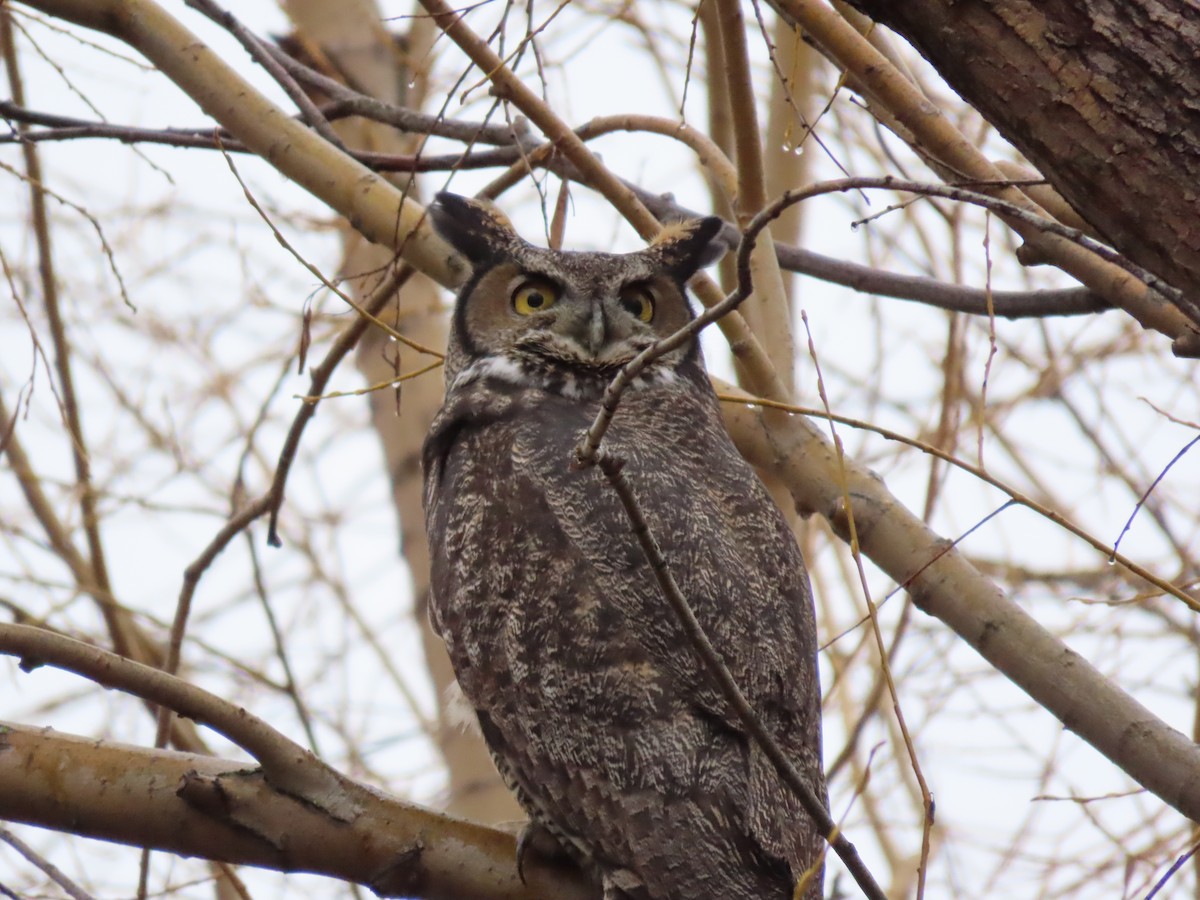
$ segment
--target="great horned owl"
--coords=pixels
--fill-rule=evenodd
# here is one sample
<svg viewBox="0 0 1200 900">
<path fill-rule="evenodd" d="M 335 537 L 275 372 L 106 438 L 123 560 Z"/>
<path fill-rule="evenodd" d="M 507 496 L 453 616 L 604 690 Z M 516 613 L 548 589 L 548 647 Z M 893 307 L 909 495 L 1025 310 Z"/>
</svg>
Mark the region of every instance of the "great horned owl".
<svg viewBox="0 0 1200 900">
<path fill-rule="evenodd" d="M 426 523 L 432 551 L 431 615 L 501 773 L 532 818 L 602 881 L 607 900 L 791 899 L 796 880 L 820 858 L 820 835 L 710 678 L 662 594 L 618 498 L 598 470 L 572 468 L 572 450 L 596 414 L 603 390 L 617 371 L 643 349 L 691 319 L 683 283 L 712 258 L 717 219 L 687 222 L 644 250 L 624 255 L 543 250 L 520 239 L 503 216 L 474 201 L 443 192 L 430 209 L 436 230 L 471 262 L 473 272 L 457 299 L 446 367 L 447 395 L 424 446 Z M 661 357 L 624 394 L 603 446 L 627 461 L 624 471 L 685 597 L 761 720 L 823 798 L 814 615 L 805 567 L 786 522 L 725 431 L 697 342 L 693 341 Z M 819 874 L 805 896 L 820 897 Z"/>
</svg>

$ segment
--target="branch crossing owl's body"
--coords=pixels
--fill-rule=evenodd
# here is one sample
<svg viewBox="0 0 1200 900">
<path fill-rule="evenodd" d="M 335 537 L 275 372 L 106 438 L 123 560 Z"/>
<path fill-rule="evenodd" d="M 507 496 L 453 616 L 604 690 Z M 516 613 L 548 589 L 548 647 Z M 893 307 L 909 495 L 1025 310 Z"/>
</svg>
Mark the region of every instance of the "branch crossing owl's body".
<svg viewBox="0 0 1200 900">
<path fill-rule="evenodd" d="M 474 266 L 458 300 L 447 365 L 447 397 L 425 444 L 426 518 L 432 552 L 431 615 L 499 768 L 531 816 L 602 880 L 606 897 L 657 900 L 784 900 L 819 857 L 822 838 L 706 672 L 655 580 L 618 497 L 597 469 L 573 469 L 572 450 L 597 413 L 603 389 L 625 362 L 690 319 L 682 285 L 710 256 L 715 219 L 690 223 L 643 251 L 625 255 L 551 252 L 524 243 L 500 216 L 471 201 L 443 193 L 432 208 L 436 227 Z M 684 596 L 763 723 L 823 798 L 814 620 L 806 573 L 789 527 L 726 433 L 695 342 L 660 357 L 623 396 L 604 442 L 605 451 L 626 460 L 625 473 Z M 820 897 L 819 874 L 805 896 Z"/>
</svg>

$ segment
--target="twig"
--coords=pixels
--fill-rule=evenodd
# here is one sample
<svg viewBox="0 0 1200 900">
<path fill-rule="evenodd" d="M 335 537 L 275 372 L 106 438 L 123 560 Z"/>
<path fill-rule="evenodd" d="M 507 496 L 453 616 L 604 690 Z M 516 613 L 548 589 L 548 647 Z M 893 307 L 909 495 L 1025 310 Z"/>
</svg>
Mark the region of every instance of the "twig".
<svg viewBox="0 0 1200 900">
<path fill-rule="evenodd" d="M 750 257 L 759 234 L 790 202 L 799 202 L 786 195 L 762 210 L 748 225 L 737 254 L 738 288 L 727 297 L 674 333 L 643 351 L 622 369 L 606 389 L 596 418 L 575 449 L 574 464 L 580 467 L 597 465 L 618 495 L 663 593 L 683 625 L 695 649 L 750 733 L 759 744 L 868 897 L 877 898 L 885 897 L 853 846 L 840 831 L 824 806 L 771 736 L 765 730 L 711 644 L 674 580 L 622 471 L 624 461 L 600 452 L 600 445 L 625 389 L 649 363 L 683 343 L 707 325 L 733 310 L 750 295 L 752 288 Z"/>
<path fill-rule="evenodd" d="M 246 183 L 241 176 L 231 157 L 225 154 L 225 160 L 248 202 L 271 231 L 277 242 L 329 290 L 341 299 L 362 317 L 368 320 L 391 338 L 400 342 L 419 352 L 441 360 L 445 355 L 439 351 L 423 345 L 417 342 L 383 322 L 371 311 L 363 306 L 339 288 L 302 254 L 297 251 L 278 229 L 264 208 L 259 203 Z"/>
<path fill-rule="evenodd" d="M 304 121 L 336 148 L 345 150 L 343 143 L 319 109 L 287 71 L 268 51 L 263 42 L 231 13 L 222 9 L 212 0 L 186 0 L 186 5 L 200 12 L 225 29 L 237 39 L 256 62 L 263 67 L 297 106 Z"/>
<path fill-rule="evenodd" d="M 871 594 L 869 582 L 865 571 L 852 500 L 849 493 L 846 457 L 842 443 L 831 421 L 830 428 L 837 466 L 838 484 L 842 491 L 842 502 L 845 509 L 849 544 L 859 577 L 859 582 L 866 605 L 880 664 L 880 671 L 887 689 L 910 763 L 921 793 L 923 820 L 921 848 L 917 870 L 917 900 L 923 900 L 926 880 L 931 836 L 934 819 L 934 802 L 916 752 L 891 671 L 888 652 L 878 620 L 878 608 Z M 831 412 L 823 375 L 806 314 L 802 310 L 801 315 L 807 335 L 809 353 L 816 371 L 818 394 L 827 413 Z"/>
<path fill-rule="evenodd" d="M 191 608 L 191 602 L 200 579 L 220 553 L 227 547 L 229 543 L 251 523 L 271 508 L 269 495 L 255 500 L 229 519 L 198 557 L 184 571 L 184 578 L 177 604 L 163 669 L 166 674 L 175 675 L 178 670 L 183 639 Z M 159 711 L 156 740 L 156 746 L 164 746 L 171 725 L 171 710 L 163 705 Z"/>
<path fill-rule="evenodd" d="M 7 828 L 0 826 L 0 840 L 6 843 L 27 860 L 39 869 L 74 900 L 94 900 L 94 896 L 83 889 L 56 866 L 15 835 Z"/>
<path fill-rule="evenodd" d="M 1157 486 L 1166 476 L 1170 469 L 1192 449 L 1200 440 L 1200 435 L 1191 440 L 1180 450 L 1176 454 L 1158 474 L 1136 503 L 1134 508 L 1113 545 L 1113 555 L 1109 557 L 1109 562 L 1114 562 L 1116 552 L 1125 535 L 1129 531 L 1138 512 L 1143 506 Z"/>
<path fill-rule="evenodd" d="M 221 149 L 231 153 L 256 153 L 234 138 L 214 137 L 212 128 L 202 135 L 188 130 L 165 129 L 159 130 L 117 125 L 86 124 L 82 125 L 46 128 L 21 134 L 0 135 L 0 144 L 20 143 L 33 144 L 44 142 L 95 139 L 114 139 L 126 143 L 149 143 L 182 148 Z M 424 155 L 416 154 L 396 154 L 350 150 L 345 151 L 348 156 L 377 172 L 421 173 L 480 169 L 512 164 L 521 152 L 515 148 L 499 148 L 460 154 Z"/>
<path fill-rule="evenodd" d="M 1177 858 L 1167 870 L 1156 882 L 1153 887 L 1145 896 L 1145 900 L 1152 900 L 1157 897 L 1165 885 L 1200 849 L 1200 844 L 1194 844 Z"/>
<path fill-rule="evenodd" d="M 319 398 L 333 373 L 346 354 L 350 352 L 365 332 L 369 323 L 367 317 L 359 316 L 338 337 L 322 362 L 312 370 L 309 389 L 304 402 L 300 405 L 281 449 L 275 475 L 267 495 L 270 500 L 270 513 L 267 542 L 272 547 L 283 546 L 278 534 L 278 517 L 282 506 L 287 479 L 304 429 L 318 408 L 318 403 L 308 398 Z M 373 316 L 380 312 L 415 270 L 406 265 L 393 267 L 384 279 L 361 306 Z"/>
<path fill-rule="evenodd" d="M 981 316 L 988 315 L 987 291 L 920 276 L 892 273 L 776 241 L 775 251 L 782 269 L 847 287 L 862 293 L 916 302 L 937 308 Z M 94 122 L 29 110 L 0 99 L 0 117 L 49 127 L 0 138 L 0 142 L 113 139 L 128 143 L 148 142 L 185 148 L 220 149 L 233 154 L 254 152 L 222 130 L 215 136 L 212 128 L 181 128 L 153 129 Z M 391 154 L 349 150 L 348 154 L 376 171 L 417 172 L 450 171 L 508 166 L 524 159 L 547 167 L 574 181 L 578 171 L 568 162 L 549 154 L 550 144 L 523 151 L 521 146 L 458 154 L 424 155 Z M 1113 303 L 1088 288 L 1037 290 L 992 290 L 994 313 L 999 318 L 1014 319 L 1085 315 L 1114 309 Z M 736 176 L 731 166 L 726 170 L 719 150 L 698 132 L 673 122 L 671 128 L 650 116 L 613 116 L 591 121 L 575 131 L 585 140 L 616 130 L 649 131 L 675 138 L 691 147 L 728 193 L 735 191 Z M 661 222 L 691 218 L 700 215 L 667 196 L 627 184 Z M 339 101 L 322 108 L 330 118 L 344 112 L 387 122 L 393 113 L 398 118 L 409 111 L 372 100 L 377 109 L 345 107 Z M 449 137 L 491 126 L 426 116 L 446 127 L 428 131 Z M 734 247 L 741 235 L 734 224 L 726 223 L 720 237 Z"/>
<path fill-rule="evenodd" d="M 866 896 L 875 900 L 886 900 L 886 896 L 876 882 L 852 844 L 844 835 L 812 788 L 762 724 L 714 648 L 674 579 L 623 472 L 624 460 L 603 453 L 596 456 L 595 462 L 619 497 L 638 541 L 649 562 L 662 592 L 674 611 L 708 672 L 713 678 L 747 730 L 769 758 L 782 779 L 797 797 L 808 814 L 842 861 Z"/>
<path fill-rule="evenodd" d="M 263 49 L 298 81 L 328 96 L 332 101 L 319 107 L 326 117 L 359 116 L 392 126 L 398 130 L 419 135 L 434 135 L 468 143 L 480 143 L 503 146 L 520 143 L 528 139 L 528 128 L 521 127 L 524 120 L 520 120 L 515 128 L 504 125 L 458 121 L 439 115 L 431 115 L 385 102 L 354 90 L 342 83 L 304 64 L 279 47 L 268 43 L 262 43 Z"/>
<path fill-rule="evenodd" d="M 400 373 L 386 380 L 365 387 L 347 391 L 334 391 L 315 396 L 311 395 L 294 395 L 306 403 L 317 403 L 323 400 L 338 398 L 364 395 L 396 386 L 404 382 L 412 380 L 439 368 L 445 363 L 442 359 L 410 371 Z"/>
</svg>

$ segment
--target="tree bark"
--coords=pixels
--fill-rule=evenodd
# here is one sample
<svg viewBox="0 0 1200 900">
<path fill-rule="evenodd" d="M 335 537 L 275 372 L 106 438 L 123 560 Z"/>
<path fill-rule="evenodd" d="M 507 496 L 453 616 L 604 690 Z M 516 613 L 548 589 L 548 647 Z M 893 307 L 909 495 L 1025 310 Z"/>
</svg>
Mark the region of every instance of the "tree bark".
<svg viewBox="0 0 1200 900">
<path fill-rule="evenodd" d="M 981 0 L 967 3 L 950 0 L 852 0 L 852 5 L 907 38 L 957 92 L 1014 144 L 1108 243 L 1193 298 L 1200 298 L 1200 125 L 1200 10 L 1194 0 Z"/>
<path fill-rule="evenodd" d="M 349 821 L 339 820 L 269 784 L 260 770 L 242 762 L 174 752 L 150 750 L 0 722 L 0 818 L 120 843 L 287 872 L 309 872 L 367 885 L 381 896 L 526 900 L 551 896 L 574 900 L 593 900 L 598 893 L 578 870 L 546 862 L 533 854 L 524 862 L 525 884 L 517 871 L 514 836 L 440 814 L 363 789 L 364 808 Z"/>
</svg>

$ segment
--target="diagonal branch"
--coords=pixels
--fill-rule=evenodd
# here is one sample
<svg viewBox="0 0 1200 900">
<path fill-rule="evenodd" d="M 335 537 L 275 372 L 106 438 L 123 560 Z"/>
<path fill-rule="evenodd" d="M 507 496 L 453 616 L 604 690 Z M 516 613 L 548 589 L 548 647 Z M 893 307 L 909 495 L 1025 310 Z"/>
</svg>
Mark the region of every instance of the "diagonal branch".
<svg viewBox="0 0 1200 900">
<path fill-rule="evenodd" d="M 808 419 L 768 408 L 755 415 L 732 409 L 725 412 L 736 442 L 746 458 L 780 478 L 793 495 L 799 509 L 820 512 L 844 541 L 855 531 L 865 554 L 909 591 L 919 608 L 943 621 L 997 669 L 1132 778 L 1193 821 L 1200 819 L 1200 748 L 1119 688 L 1012 602 L 953 547 L 897 501 L 873 473 L 835 451 Z M 782 196 L 752 221 L 738 250 L 738 287 L 723 302 L 631 360 L 608 387 L 595 420 L 575 450 L 575 465 L 592 465 L 602 458 L 601 442 L 626 386 L 650 361 L 686 340 L 726 308 L 733 308 L 750 293 L 749 246 L 768 220 L 788 204 L 831 190 L 886 188 L 925 192 L 992 208 L 1001 203 L 1015 213 L 1005 201 L 957 188 L 881 179 L 837 179 Z M 1070 230 L 1056 223 L 1044 223 L 1067 239 Z"/>
<path fill-rule="evenodd" d="M 875 900 L 886 900 L 886 896 L 875 881 L 853 845 L 840 830 L 820 799 L 758 718 L 708 638 L 677 584 L 623 472 L 624 460 L 601 453 L 595 457 L 596 463 L 620 499 L 635 535 L 654 573 L 661 591 L 679 620 L 698 655 L 748 732 L 763 750 L 784 782 L 795 795 L 822 835 L 831 845 L 866 896 Z"/>
</svg>

